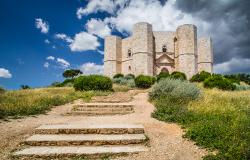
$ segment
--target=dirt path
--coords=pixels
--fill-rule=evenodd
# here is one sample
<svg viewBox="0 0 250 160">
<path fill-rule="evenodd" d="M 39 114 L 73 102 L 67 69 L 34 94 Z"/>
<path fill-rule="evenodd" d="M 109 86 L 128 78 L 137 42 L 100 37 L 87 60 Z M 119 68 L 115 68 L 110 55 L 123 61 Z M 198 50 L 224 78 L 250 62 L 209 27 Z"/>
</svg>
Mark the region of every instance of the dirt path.
<svg viewBox="0 0 250 160">
<path fill-rule="evenodd" d="M 161 122 L 155 119 L 151 118 L 151 114 L 154 110 L 154 106 L 147 101 L 147 93 L 139 93 L 133 97 L 132 103 L 136 104 L 135 105 L 135 113 L 126 115 L 106 116 L 87 117 L 83 116 L 63 116 L 71 110 L 72 104 L 65 105 L 56 107 L 46 115 L 42 115 L 35 117 L 30 117 L 18 120 L 12 120 L 9 122 L 4 122 L 0 123 L 0 135 L 1 139 L 0 144 L 1 149 L 0 154 L 1 159 L 5 160 L 13 149 L 17 148 L 19 143 L 32 134 L 33 129 L 37 127 L 42 124 L 60 124 L 71 123 L 78 124 L 76 123 L 87 124 L 110 124 L 114 123 L 121 124 L 129 124 L 133 123 L 137 124 L 143 124 L 145 128 L 146 134 L 150 140 L 150 144 L 149 151 L 143 153 L 116 158 L 118 160 L 178 160 L 197 160 L 201 159 L 206 154 L 205 150 L 198 147 L 192 142 L 186 139 L 182 138 L 183 133 L 181 129 L 178 125 Z"/>
</svg>

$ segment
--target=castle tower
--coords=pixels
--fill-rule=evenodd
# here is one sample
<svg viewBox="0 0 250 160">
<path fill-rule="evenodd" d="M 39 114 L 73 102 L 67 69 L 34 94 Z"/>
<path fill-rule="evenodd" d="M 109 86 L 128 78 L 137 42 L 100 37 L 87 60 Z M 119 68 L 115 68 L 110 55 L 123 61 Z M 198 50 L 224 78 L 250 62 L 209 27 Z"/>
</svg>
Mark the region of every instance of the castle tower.
<svg viewBox="0 0 250 160">
<path fill-rule="evenodd" d="M 208 72 L 213 73 L 213 51 L 211 38 L 201 38 L 199 39 L 198 40 L 198 70 L 199 72 L 204 71 Z"/>
<path fill-rule="evenodd" d="M 121 64 L 122 58 L 121 47 L 122 41 L 120 37 L 114 36 L 107 36 L 106 38 L 105 36 L 105 41 L 104 48 L 105 52 L 104 59 L 104 75 L 111 77 L 112 77 L 117 73 L 121 73 Z"/>
<path fill-rule="evenodd" d="M 133 39 L 132 46 L 133 66 L 133 71 L 135 75 L 143 74 L 153 76 L 153 36 L 152 25 L 148 23 L 144 22 L 140 22 L 140 23 L 135 24 L 133 28 L 133 33 L 132 37 Z"/>
<path fill-rule="evenodd" d="M 186 74 L 188 79 L 189 79 L 195 74 L 198 72 L 197 59 L 197 27 L 194 25 L 188 24 L 184 24 L 186 25 L 179 26 L 177 29 L 177 47 L 176 60 L 178 68 L 178 71 L 183 72 Z"/>
</svg>

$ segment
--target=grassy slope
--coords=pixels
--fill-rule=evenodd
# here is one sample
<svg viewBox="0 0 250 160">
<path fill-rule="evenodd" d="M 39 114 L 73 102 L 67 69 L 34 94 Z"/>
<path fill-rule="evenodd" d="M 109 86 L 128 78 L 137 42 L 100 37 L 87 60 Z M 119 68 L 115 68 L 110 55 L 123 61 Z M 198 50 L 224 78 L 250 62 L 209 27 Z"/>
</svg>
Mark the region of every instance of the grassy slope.
<svg viewBox="0 0 250 160">
<path fill-rule="evenodd" d="M 92 91 L 84 92 L 75 92 L 74 88 L 68 87 L 64 87 L 60 88 L 49 88 L 33 89 L 14 91 L 8 91 L 4 93 L 0 94 L 0 119 L 5 117 L 14 116 L 14 117 L 19 116 L 33 115 L 37 114 L 44 113 L 49 110 L 53 106 L 61 105 L 72 101 L 76 99 L 82 98 L 83 100 L 88 101 L 90 100 L 92 96 L 99 95 L 105 95 L 109 93 L 105 92 Z"/>
<path fill-rule="evenodd" d="M 199 100 L 193 101 L 188 104 L 177 104 L 166 99 L 159 100 L 154 102 L 156 105 L 157 110 L 153 113 L 153 117 L 165 121 L 176 122 L 180 124 L 187 129 L 185 136 L 193 140 L 198 144 L 218 151 L 217 155 L 210 155 L 204 158 L 207 159 L 220 159 L 241 160 L 250 158 L 250 91 L 237 91 L 231 92 L 216 90 L 215 89 L 211 90 L 203 89 L 203 96 Z"/>
</svg>

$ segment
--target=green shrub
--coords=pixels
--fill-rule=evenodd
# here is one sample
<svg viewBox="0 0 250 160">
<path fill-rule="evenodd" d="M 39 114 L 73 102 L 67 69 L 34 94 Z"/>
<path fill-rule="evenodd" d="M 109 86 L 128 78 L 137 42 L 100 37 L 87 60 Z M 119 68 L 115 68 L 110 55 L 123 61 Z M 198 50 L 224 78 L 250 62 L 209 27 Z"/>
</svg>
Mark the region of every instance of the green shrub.
<svg viewBox="0 0 250 160">
<path fill-rule="evenodd" d="M 200 90 L 196 85 L 191 83 L 187 81 L 183 81 L 179 79 L 175 79 L 168 78 L 161 80 L 161 81 L 153 86 L 152 90 L 149 94 L 150 98 L 153 99 L 159 99 L 162 97 L 164 97 L 172 100 L 178 102 L 182 103 L 185 102 L 196 99 L 200 96 Z"/>
<path fill-rule="evenodd" d="M 123 78 L 128 79 L 135 79 L 135 76 L 132 74 L 128 74 Z"/>
<path fill-rule="evenodd" d="M 124 75 L 120 73 L 118 73 L 114 75 L 113 78 L 119 78 L 124 77 Z"/>
<path fill-rule="evenodd" d="M 159 82 L 161 79 L 166 78 L 170 76 L 169 73 L 164 72 L 160 72 L 160 74 L 158 74 L 156 78 L 157 78 L 157 82 Z"/>
<path fill-rule="evenodd" d="M 239 77 L 237 76 L 239 75 L 234 74 L 236 75 L 224 75 L 224 77 L 231 81 L 233 83 L 240 84 L 240 80 L 241 81 Z"/>
<path fill-rule="evenodd" d="M 112 82 L 110 78 L 105 76 L 99 75 L 90 75 L 88 76 L 81 76 L 75 79 L 74 84 L 75 91 L 76 90 L 85 91 L 92 90 L 96 90 L 105 91 L 112 90 Z"/>
<path fill-rule="evenodd" d="M 6 90 L 2 87 L 0 85 L 0 94 L 5 93 Z"/>
<path fill-rule="evenodd" d="M 171 73 L 171 78 L 175 79 L 186 80 L 187 79 L 185 73 L 180 72 L 176 71 L 175 71 Z"/>
<path fill-rule="evenodd" d="M 236 83 L 233 84 L 236 86 L 235 90 L 240 91 L 246 90 L 250 90 L 250 85 L 240 85 Z"/>
<path fill-rule="evenodd" d="M 155 80 L 155 78 L 150 76 L 142 75 L 140 75 L 135 78 L 135 83 L 136 87 L 141 88 L 149 88 L 154 84 Z"/>
<path fill-rule="evenodd" d="M 224 90 L 235 90 L 236 88 L 236 86 L 229 80 L 220 75 L 214 75 L 208 78 L 204 81 L 204 87 L 207 88 L 216 88 Z"/>
<path fill-rule="evenodd" d="M 202 82 L 206 79 L 210 77 L 212 75 L 208 72 L 204 71 L 201 72 L 196 74 L 189 80 L 192 82 Z"/>
</svg>

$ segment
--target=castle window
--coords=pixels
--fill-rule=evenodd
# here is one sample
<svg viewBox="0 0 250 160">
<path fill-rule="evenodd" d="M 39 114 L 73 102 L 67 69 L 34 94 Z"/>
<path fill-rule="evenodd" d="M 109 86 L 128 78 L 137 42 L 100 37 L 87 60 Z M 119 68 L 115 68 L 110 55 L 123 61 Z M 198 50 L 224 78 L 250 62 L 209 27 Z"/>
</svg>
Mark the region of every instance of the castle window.
<svg viewBox="0 0 250 160">
<path fill-rule="evenodd" d="M 131 57 L 132 53 L 131 54 L 131 49 L 129 49 L 128 52 L 128 57 Z"/>
<path fill-rule="evenodd" d="M 162 50 L 162 52 L 167 52 L 167 48 L 166 45 L 163 45 Z"/>
<path fill-rule="evenodd" d="M 129 71 L 131 71 L 131 66 L 128 67 Z"/>
<path fill-rule="evenodd" d="M 177 40 L 176 36 L 174 39 L 174 42 L 178 41 Z"/>
</svg>

